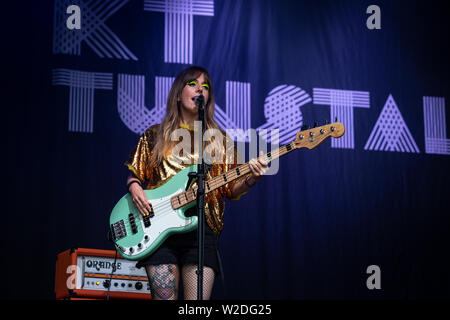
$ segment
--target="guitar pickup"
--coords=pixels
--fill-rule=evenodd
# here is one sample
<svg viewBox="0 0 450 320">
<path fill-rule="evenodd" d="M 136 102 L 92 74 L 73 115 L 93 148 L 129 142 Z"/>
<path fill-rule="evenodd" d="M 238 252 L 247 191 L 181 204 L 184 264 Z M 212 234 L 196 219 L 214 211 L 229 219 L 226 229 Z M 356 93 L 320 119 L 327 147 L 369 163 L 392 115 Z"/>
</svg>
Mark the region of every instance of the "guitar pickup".
<svg viewBox="0 0 450 320">
<path fill-rule="evenodd" d="M 152 206 L 150 203 L 150 207 L 149 216 L 150 218 L 154 217 L 154 211 Z"/>
<path fill-rule="evenodd" d="M 143 217 L 144 226 L 147 228 L 151 225 L 150 216 L 148 215 Z"/>
<path fill-rule="evenodd" d="M 129 219 L 130 226 L 133 234 L 135 234 L 139 231 L 138 230 L 135 219 L 134 215 L 131 212 L 128 217 Z"/>
</svg>

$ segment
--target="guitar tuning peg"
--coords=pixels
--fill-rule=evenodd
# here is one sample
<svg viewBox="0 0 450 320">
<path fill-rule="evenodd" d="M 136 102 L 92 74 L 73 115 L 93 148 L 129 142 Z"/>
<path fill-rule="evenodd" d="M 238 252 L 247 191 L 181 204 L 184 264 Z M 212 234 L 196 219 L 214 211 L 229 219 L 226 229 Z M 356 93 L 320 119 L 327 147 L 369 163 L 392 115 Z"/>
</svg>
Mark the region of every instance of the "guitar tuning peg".
<svg viewBox="0 0 450 320">
<path fill-rule="evenodd" d="M 309 126 L 307 125 L 302 125 L 301 127 L 301 131 L 303 131 L 309 129 Z"/>
<path fill-rule="evenodd" d="M 328 123 L 328 119 L 327 119 L 324 121 L 325 125 L 329 124 Z"/>
<path fill-rule="evenodd" d="M 313 128 L 316 128 L 318 126 L 318 122 L 314 122 Z"/>
<path fill-rule="evenodd" d="M 338 119 L 336 115 L 335 120 L 335 122 L 338 122 Z"/>
</svg>

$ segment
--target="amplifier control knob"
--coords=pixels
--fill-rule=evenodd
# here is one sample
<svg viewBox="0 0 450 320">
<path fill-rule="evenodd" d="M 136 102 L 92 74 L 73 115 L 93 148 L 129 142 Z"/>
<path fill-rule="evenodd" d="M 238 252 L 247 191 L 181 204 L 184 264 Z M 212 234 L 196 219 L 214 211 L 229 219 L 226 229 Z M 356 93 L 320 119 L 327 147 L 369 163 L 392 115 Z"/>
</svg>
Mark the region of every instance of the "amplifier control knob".
<svg viewBox="0 0 450 320">
<path fill-rule="evenodd" d="M 143 286 L 141 282 L 137 282 L 135 285 L 135 287 L 137 290 L 141 290 L 143 287 Z"/>
<path fill-rule="evenodd" d="M 107 288 L 110 286 L 110 282 L 111 281 L 107 280 L 103 282 L 103 285 L 106 289 Z"/>
</svg>

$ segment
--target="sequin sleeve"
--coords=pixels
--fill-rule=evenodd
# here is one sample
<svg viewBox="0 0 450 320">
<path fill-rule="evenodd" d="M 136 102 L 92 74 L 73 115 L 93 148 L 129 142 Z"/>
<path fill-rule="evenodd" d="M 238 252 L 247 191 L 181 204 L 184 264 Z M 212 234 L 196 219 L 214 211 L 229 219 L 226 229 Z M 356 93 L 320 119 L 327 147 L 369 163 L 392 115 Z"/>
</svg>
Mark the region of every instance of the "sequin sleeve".
<svg viewBox="0 0 450 320">
<path fill-rule="evenodd" d="M 151 171 L 150 165 L 151 153 L 154 146 L 156 137 L 157 129 L 157 125 L 154 125 L 145 131 L 140 137 L 137 145 L 130 154 L 128 161 L 125 164 L 128 168 L 141 182 L 143 184 L 150 179 Z"/>
<path fill-rule="evenodd" d="M 234 169 L 243 163 L 243 159 L 239 153 L 238 153 L 237 149 L 229 136 L 224 133 L 225 139 L 225 143 L 224 143 L 226 151 L 224 155 L 223 162 L 221 165 L 221 173 L 225 173 Z M 245 194 L 246 192 L 237 196 L 233 198 L 232 195 L 232 191 L 235 184 L 243 178 L 243 177 L 235 180 L 218 189 L 221 195 L 229 200 L 234 201 L 239 200 L 241 196 Z"/>
</svg>

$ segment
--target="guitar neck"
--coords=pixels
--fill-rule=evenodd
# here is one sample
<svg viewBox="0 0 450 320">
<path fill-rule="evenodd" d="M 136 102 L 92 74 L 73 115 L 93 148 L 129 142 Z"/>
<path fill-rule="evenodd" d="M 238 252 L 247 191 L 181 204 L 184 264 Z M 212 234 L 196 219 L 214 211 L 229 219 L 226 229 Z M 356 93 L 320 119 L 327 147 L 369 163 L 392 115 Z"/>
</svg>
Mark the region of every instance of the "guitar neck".
<svg viewBox="0 0 450 320">
<path fill-rule="evenodd" d="M 251 172 L 250 166 L 247 162 L 223 174 L 221 174 L 209 180 L 205 181 L 204 189 L 206 194 L 215 190 L 237 179 L 241 178 Z M 176 195 L 171 198 L 171 202 L 174 209 L 177 209 L 186 205 L 196 200 L 198 187 L 194 186 L 186 191 Z M 290 143 L 282 146 L 274 151 L 269 152 L 257 158 L 262 160 L 268 163 L 286 154 L 295 149 L 294 142 Z"/>
<path fill-rule="evenodd" d="M 297 133 L 296 138 L 293 142 L 282 146 L 276 150 L 265 154 L 257 158 L 263 160 L 268 163 L 286 154 L 295 149 L 302 148 L 314 149 L 316 147 L 329 137 L 340 138 L 345 132 L 345 128 L 343 124 L 338 122 L 333 123 L 305 130 Z M 219 188 L 226 184 L 231 182 L 244 176 L 251 172 L 249 164 L 245 163 L 223 174 L 217 176 L 212 179 L 205 181 L 204 189 L 206 194 Z M 182 207 L 196 200 L 197 192 L 197 188 L 196 186 L 186 191 L 176 195 L 171 198 L 172 207 L 175 209 Z"/>
</svg>

